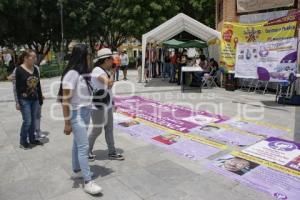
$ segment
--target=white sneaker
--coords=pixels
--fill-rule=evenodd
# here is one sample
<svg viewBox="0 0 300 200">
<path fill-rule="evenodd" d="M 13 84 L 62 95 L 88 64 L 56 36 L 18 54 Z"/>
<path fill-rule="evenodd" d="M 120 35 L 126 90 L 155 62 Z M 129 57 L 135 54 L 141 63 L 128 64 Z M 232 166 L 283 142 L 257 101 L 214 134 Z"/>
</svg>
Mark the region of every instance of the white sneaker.
<svg viewBox="0 0 300 200">
<path fill-rule="evenodd" d="M 94 181 L 90 181 L 86 184 L 84 184 L 84 190 L 85 192 L 93 195 L 101 193 L 102 189 L 101 187 L 97 185 Z"/>
</svg>

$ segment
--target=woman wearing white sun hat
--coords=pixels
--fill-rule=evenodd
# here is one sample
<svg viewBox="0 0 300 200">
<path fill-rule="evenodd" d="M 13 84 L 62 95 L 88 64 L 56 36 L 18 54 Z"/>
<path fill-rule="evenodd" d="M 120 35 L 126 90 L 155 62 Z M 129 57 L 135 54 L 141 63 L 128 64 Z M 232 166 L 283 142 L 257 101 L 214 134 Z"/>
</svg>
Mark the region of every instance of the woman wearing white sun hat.
<svg viewBox="0 0 300 200">
<path fill-rule="evenodd" d="M 109 159 L 120 160 L 124 160 L 123 156 L 117 153 L 114 145 L 113 126 L 113 98 L 112 89 L 114 82 L 114 70 L 112 74 L 108 73 L 112 70 L 113 60 L 113 55 L 111 50 L 107 48 L 103 48 L 97 52 L 97 57 L 92 61 L 96 64 L 91 74 L 91 81 L 94 92 L 93 105 L 94 103 L 92 114 L 93 127 L 90 135 L 89 136 L 89 160 L 92 161 L 97 157 L 92 153 L 95 142 L 97 138 L 101 133 L 104 127 L 105 133 L 105 137 L 108 148 L 108 155 Z"/>
</svg>

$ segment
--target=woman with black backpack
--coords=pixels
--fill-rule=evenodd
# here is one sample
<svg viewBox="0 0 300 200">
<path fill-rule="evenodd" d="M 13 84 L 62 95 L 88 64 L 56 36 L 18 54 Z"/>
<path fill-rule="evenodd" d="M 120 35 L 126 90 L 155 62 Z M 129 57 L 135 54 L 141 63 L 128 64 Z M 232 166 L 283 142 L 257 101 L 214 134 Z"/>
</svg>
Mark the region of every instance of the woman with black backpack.
<svg viewBox="0 0 300 200">
<path fill-rule="evenodd" d="M 108 158 L 115 160 L 124 160 L 124 157 L 116 152 L 114 143 L 113 126 L 113 98 L 112 89 L 114 82 L 113 78 L 115 73 L 110 74 L 109 72 L 112 68 L 113 62 L 113 55 L 110 49 L 104 48 L 97 52 L 97 56 L 94 60 L 95 66 L 91 74 L 91 81 L 94 92 L 93 102 L 94 106 L 92 113 L 93 128 L 89 137 L 89 160 L 91 161 L 95 160 L 96 155 L 92 153 L 95 142 L 97 138 L 101 133 L 103 127 L 105 131 L 105 137 L 108 148 Z"/>
</svg>

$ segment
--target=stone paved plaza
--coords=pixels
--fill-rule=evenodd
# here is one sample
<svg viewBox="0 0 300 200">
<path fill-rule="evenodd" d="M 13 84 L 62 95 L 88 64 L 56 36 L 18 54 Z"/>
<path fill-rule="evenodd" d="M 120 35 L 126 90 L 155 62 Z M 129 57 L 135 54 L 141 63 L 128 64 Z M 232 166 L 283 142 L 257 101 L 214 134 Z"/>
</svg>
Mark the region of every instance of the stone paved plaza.
<svg viewBox="0 0 300 200">
<path fill-rule="evenodd" d="M 81 180 L 74 181 L 70 179 L 71 171 L 71 158 L 72 136 L 63 135 L 63 122 L 53 119 L 53 115 L 62 117 L 61 106 L 55 106 L 55 95 L 57 91 L 59 78 L 42 79 L 42 87 L 46 98 L 42 113 L 42 130 L 48 135 L 48 139 L 44 140 L 45 144 L 26 151 L 19 148 L 19 132 L 21 124 L 21 115 L 15 108 L 12 92 L 12 86 L 10 82 L 0 82 L 0 200 L 7 200 L 82 200 L 86 199 L 121 200 L 137 200 L 141 199 L 150 200 L 220 200 L 263 200 L 272 199 L 269 195 L 250 188 L 231 179 L 208 170 L 205 165 L 211 158 L 201 161 L 190 161 L 152 145 L 129 136 L 115 129 L 116 146 L 126 157 L 126 161 L 111 161 L 107 159 L 106 146 L 103 133 L 96 142 L 95 151 L 98 159 L 90 164 L 92 170 L 96 176 L 95 180 L 103 189 L 103 194 L 99 196 L 91 196 L 83 192 Z M 201 102 L 199 109 L 220 113 L 231 117 L 239 115 L 244 108 L 260 110 L 264 117 L 263 121 L 293 129 L 287 138 L 291 139 L 298 138 L 294 136 L 295 112 L 295 107 L 278 105 L 274 102 L 275 98 L 274 94 L 263 95 L 238 91 L 230 92 L 220 88 L 204 89 L 202 94 L 191 90 L 181 95 L 180 88 L 176 85 L 167 83 L 159 79 L 151 81 L 146 87 L 140 83 L 136 83 L 136 71 L 129 71 L 129 82 L 121 81 L 115 84 L 115 92 L 120 95 L 131 95 L 134 88 L 134 94 L 156 99 L 163 102 L 169 102 L 190 105 L 196 105 Z M 216 110 L 212 103 L 218 105 Z"/>
</svg>

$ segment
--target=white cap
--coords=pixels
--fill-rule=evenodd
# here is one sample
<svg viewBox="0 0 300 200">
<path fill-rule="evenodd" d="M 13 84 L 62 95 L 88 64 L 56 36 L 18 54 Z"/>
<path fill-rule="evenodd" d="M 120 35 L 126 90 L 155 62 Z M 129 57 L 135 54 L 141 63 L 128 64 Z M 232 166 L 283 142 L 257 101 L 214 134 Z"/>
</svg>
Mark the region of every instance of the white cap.
<svg viewBox="0 0 300 200">
<path fill-rule="evenodd" d="M 95 59 L 92 61 L 95 63 L 99 60 L 105 58 L 114 56 L 113 55 L 111 49 L 107 48 L 103 48 L 97 51 L 97 55 Z"/>
</svg>

